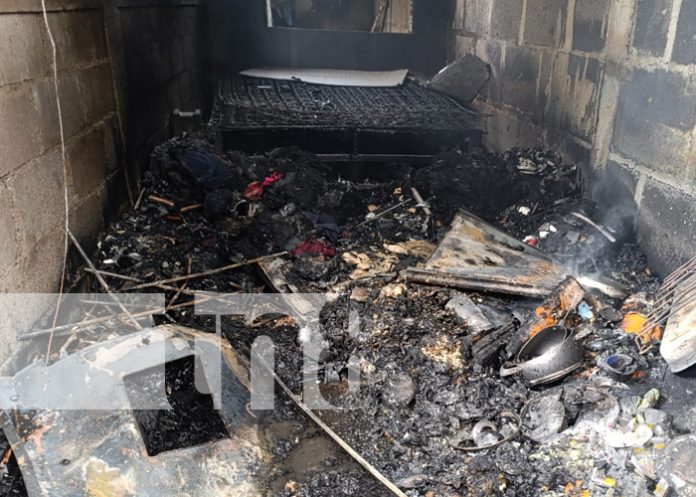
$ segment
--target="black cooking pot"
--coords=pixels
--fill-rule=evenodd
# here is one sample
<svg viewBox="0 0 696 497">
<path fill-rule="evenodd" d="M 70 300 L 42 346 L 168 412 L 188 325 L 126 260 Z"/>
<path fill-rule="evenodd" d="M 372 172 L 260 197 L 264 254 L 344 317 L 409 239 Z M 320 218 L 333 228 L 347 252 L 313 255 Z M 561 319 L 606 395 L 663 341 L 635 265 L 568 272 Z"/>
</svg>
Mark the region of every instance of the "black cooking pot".
<svg viewBox="0 0 696 497">
<path fill-rule="evenodd" d="M 574 334 L 564 326 L 556 325 L 544 329 L 528 340 L 521 348 L 514 362 L 504 364 L 500 371 L 501 378 L 519 373 L 533 386 L 553 382 L 559 380 L 581 366 L 583 361 L 584 352 L 581 344 L 575 340 Z"/>
</svg>

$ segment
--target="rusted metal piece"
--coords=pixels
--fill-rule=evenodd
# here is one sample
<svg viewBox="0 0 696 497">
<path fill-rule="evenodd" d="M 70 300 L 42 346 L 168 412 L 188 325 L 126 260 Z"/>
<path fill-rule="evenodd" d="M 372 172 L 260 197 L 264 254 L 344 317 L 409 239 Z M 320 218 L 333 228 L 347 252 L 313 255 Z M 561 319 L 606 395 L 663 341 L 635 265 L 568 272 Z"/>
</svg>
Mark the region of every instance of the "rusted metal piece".
<svg viewBox="0 0 696 497">
<path fill-rule="evenodd" d="M 516 239 L 468 212 L 460 211 L 455 218 L 450 229 L 424 268 L 411 267 L 404 271 L 405 278 L 414 282 L 480 291 L 494 292 L 529 297 L 546 297 L 571 273 L 569 269 L 555 262 L 542 252 Z M 625 291 L 616 283 L 599 278 L 582 277 L 583 286 L 597 289 L 614 297 L 625 295 Z"/>
<path fill-rule="evenodd" d="M 565 280 L 552 292 L 547 297 L 540 305 L 535 308 L 533 317 L 527 322 L 523 328 L 522 336 L 525 340 L 532 337 L 541 331 L 547 328 L 564 322 L 569 313 L 575 310 L 581 301 L 585 298 L 586 292 L 578 282 L 574 278 L 570 277 Z"/>
<path fill-rule="evenodd" d="M 661 325 L 669 318 L 669 322 L 665 332 L 665 338 L 663 342 L 667 355 L 675 358 L 679 364 L 675 367 L 683 369 L 688 366 L 687 361 L 676 359 L 681 354 L 677 350 L 684 348 L 685 331 L 689 330 L 696 313 L 696 256 L 666 277 L 656 299 L 652 311 L 646 315 L 646 319 L 636 337 L 636 343 L 642 355 L 653 349 L 655 342 L 655 337 L 660 335 Z M 687 356 L 694 355 L 690 352 L 686 352 Z M 684 326 L 679 325 L 684 322 Z"/>
<path fill-rule="evenodd" d="M 248 370 L 244 362 L 216 336 L 172 326 L 162 326 L 97 344 L 46 367 L 43 363 L 33 364 L 13 377 L 2 379 L 2 426 L 15 452 L 30 496 L 93 497 L 120 496 L 234 496 L 259 494 L 258 477 L 264 458 L 254 421 L 245 409 L 248 399 Z M 229 437 L 197 446 L 173 450 L 149 456 L 138 426 L 123 378 L 192 355 L 198 360 L 205 380 Z M 169 404 L 164 393 L 164 370 L 162 366 L 161 382 L 151 386 L 163 395 L 152 395 L 153 408 L 166 408 Z"/>
<path fill-rule="evenodd" d="M 566 269 L 550 260 L 545 254 L 519 241 L 471 214 L 462 211 L 455 217 L 450 230 L 424 268 L 408 268 L 404 274 L 408 280 L 423 283 L 449 286 L 480 291 L 488 291 L 532 297 L 542 297 L 548 295 L 564 278 Z"/>
<path fill-rule="evenodd" d="M 675 293 L 660 345 L 660 353 L 669 365 L 672 372 L 680 372 L 696 364 L 696 300 L 693 295 L 689 296 L 686 290 L 678 288 Z M 650 333 L 649 320 L 641 331 L 644 338 L 645 348 L 648 348 L 648 340 L 653 343 L 654 334 Z M 691 280 L 687 280 L 684 286 L 696 283 L 696 273 Z M 661 329 L 658 324 L 656 328 Z"/>
</svg>

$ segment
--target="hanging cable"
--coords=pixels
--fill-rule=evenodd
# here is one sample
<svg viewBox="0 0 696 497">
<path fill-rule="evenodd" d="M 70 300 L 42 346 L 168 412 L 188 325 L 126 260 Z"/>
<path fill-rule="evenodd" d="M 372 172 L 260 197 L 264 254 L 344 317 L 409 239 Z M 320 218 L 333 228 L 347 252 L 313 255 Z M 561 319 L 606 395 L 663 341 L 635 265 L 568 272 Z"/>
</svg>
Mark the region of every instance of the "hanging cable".
<svg viewBox="0 0 696 497">
<path fill-rule="evenodd" d="M 67 264 L 67 260 L 69 245 L 69 230 L 70 226 L 69 211 L 68 170 L 62 110 L 59 89 L 57 51 L 55 40 L 49 22 L 46 4 L 46 0 L 41 0 L 42 5 L 43 17 L 52 53 L 52 66 L 53 82 L 58 119 L 63 173 L 64 207 L 64 247 L 63 260 L 58 297 L 53 317 L 52 324 L 47 347 L 46 360 L 47 365 L 50 359 L 54 332 L 60 312 L 64 290 Z"/>
</svg>

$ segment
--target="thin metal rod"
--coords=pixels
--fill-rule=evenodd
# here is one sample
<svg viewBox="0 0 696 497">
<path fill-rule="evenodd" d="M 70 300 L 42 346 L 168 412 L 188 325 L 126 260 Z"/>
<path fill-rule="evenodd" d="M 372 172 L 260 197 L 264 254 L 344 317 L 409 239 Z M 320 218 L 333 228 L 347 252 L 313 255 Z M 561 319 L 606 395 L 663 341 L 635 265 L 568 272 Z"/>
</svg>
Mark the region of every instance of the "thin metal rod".
<svg viewBox="0 0 696 497">
<path fill-rule="evenodd" d="M 599 225 L 586 216 L 578 212 L 572 212 L 571 215 L 585 222 L 597 230 L 606 238 L 612 243 L 616 243 L 616 238 L 607 230 L 603 227 Z"/>
<path fill-rule="evenodd" d="M 291 390 L 279 377 L 273 370 L 264 363 L 263 365 L 273 376 L 275 381 L 291 400 L 330 437 L 340 446 L 357 462 L 391 492 L 398 497 L 408 497 L 405 493 L 400 490 L 396 485 L 389 480 L 371 464 L 366 460 L 325 423 L 297 396 Z"/>
<path fill-rule="evenodd" d="M 375 221 L 387 214 L 413 201 L 412 197 L 405 200 L 379 213 L 373 217 L 362 222 L 355 227 L 361 227 L 365 225 Z"/>
</svg>

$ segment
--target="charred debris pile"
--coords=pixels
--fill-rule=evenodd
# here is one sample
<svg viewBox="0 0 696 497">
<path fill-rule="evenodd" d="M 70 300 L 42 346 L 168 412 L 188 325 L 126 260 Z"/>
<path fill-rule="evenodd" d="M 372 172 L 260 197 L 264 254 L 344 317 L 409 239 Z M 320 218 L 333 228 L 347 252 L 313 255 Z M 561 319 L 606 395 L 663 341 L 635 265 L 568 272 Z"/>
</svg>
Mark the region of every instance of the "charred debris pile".
<svg viewBox="0 0 696 497">
<path fill-rule="evenodd" d="M 137 205 L 107 229 L 91 259 L 113 292 L 166 291 L 169 311 L 155 320 L 213 332 L 214 320 L 192 314 L 193 291 L 335 293 L 320 315 L 324 353 L 316 366 L 322 395 L 339 409 L 316 413 L 358 453 L 409 496 L 663 495 L 677 490 L 670 466 L 664 467 L 672 441 L 686 430 L 661 408 L 660 390 L 666 365 L 654 347 L 641 355 L 635 336 L 643 327 L 660 286 L 630 235 L 583 199 L 580 169 L 543 150 L 513 150 L 500 156 L 479 150 L 447 152 L 425 167 L 383 163 L 360 175 L 345 168 L 327 165 L 298 149 L 278 149 L 259 157 L 231 151 L 221 155 L 204 137 L 167 141 L 153 153 Z M 287 398 L 279 398 L 273 413 L 254 413 L 268 430 L 272 464 L 265 470 L 269 496 L 389 495 L 375 480 L 334 447 L 299 477 L 291 462 L 308 439 L 322 434 Z M 288 316 L 262 316 L 252 321 L 232 317 L 223 319 L 223 335 L 236 350 L 247 353 L 256 336 L 267 335 L 274 341 L 276 372 L 295 394 L 303 392 L 302 332 Z M 62 350 L 69 353 L 104 339 L 106 323 L 59 336 Z M 102 291 L 92 270 L 73 274 L 92 291 Z M 360 387 L 350 389 L 347 380 L 351 367 L 360 371 Z"/>
</svg>

